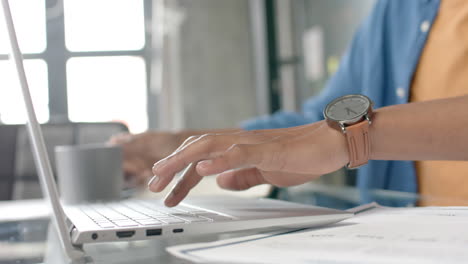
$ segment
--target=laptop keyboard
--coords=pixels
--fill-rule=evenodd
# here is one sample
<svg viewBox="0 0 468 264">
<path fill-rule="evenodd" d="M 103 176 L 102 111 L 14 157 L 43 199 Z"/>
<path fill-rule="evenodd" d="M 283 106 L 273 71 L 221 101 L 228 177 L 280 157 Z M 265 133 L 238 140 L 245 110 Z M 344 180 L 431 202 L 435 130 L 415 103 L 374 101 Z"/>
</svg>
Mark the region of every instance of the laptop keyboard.
<svg viewBox="0 0 468 264">
<path fill-rule="evenodd" d="M 122 202 L 86 205 L 80 207 L 80 209 L 98 225 L 103 228 L 125 227 L 148 226 L 175 224 L 186 224 L 200 222 L 210 222 L 229 221 L 234 219 L 227 216 L 208 211 L 181 205 L 173 208 L 168 208 L 150 201 L 136 200 Z"/>
</svg>

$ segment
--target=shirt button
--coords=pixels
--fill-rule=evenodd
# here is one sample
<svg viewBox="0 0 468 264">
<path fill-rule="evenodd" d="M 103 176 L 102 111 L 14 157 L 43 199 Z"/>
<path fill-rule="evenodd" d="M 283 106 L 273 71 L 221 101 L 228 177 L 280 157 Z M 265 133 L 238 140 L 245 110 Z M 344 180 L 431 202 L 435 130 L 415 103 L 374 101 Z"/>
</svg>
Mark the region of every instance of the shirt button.
<svg viewBox="0 0 468 264">
<path fill-rule="evenodd" d="M 421 32 L 425 33 L 428 32 L 428 31 L 430 27 L 430 21 L 426 20 L 422 22 L 420 26 L 420 28 Z"/>
<path fill-rule="evenodd" d="M 396 94 L 400 99 L 404 99 L 406 95 L 406 92 L 404 88 L 400 87 L 399 86 L 396 90 Z"/>
</svg>

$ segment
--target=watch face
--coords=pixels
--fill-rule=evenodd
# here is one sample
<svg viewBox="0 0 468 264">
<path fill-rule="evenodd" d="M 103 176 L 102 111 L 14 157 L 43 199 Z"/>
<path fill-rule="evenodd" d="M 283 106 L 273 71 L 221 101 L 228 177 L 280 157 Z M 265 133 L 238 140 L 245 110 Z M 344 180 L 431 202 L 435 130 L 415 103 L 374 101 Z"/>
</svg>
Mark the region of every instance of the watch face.
<svg viewBox="0 0 468 264">
<path fill-rule="evenodd" d="M 358 121 L 355 119 L 360 119 L 368 110 L 371 105 L 370 99 L 365 96 L 361 95 L 348 95 L 336 99 L 329 104 L 327 106 L 324 112 L 325 117 L 334 121 L 349 122 Z"/>
</svg>

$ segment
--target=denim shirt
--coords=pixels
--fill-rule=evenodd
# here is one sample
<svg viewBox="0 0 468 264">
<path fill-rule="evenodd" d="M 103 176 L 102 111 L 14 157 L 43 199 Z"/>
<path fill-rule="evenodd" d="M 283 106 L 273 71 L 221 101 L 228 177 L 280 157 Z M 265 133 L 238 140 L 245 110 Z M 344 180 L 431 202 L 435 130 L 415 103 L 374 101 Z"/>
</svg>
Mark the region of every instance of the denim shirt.
<svg viewBox="0 0 468 264">
<path fill-rule="evenodd" d="M 348 94 L 363 94 L 373 99 L 375 108 L 391 105 L 407 103 L 409 99 L 409 91 L 414 73 L 431 27 L 436 17 L 440 5 L 440 0 L 379 0 L 370 14 L 359 28 L 341 61 L 339 69 L 319 95 L 308 99 L 303 105 L 302 113 L 286 112 L 277 112 L 272 115 L 250 120 L 243 123 L 243 128 L 249 130 L 256 129 L 281 128 L 302 125 L 318 121 L 323 119 L 323 109 L 333 98 Z M 375 200 L 383 204 L 395 206 L 403 206 L 415 201 L 409 200 L 397 202 L 380 201 L 371 196 L 369 189 L 382 189 L 416 193 L 418 189 L 416 176 L 413 161 L 383 161 L 371 160 L 368 164 L 358 169 L 357 174 L 357 186 L 360 191 L 362 204 Z"/>
</svg>

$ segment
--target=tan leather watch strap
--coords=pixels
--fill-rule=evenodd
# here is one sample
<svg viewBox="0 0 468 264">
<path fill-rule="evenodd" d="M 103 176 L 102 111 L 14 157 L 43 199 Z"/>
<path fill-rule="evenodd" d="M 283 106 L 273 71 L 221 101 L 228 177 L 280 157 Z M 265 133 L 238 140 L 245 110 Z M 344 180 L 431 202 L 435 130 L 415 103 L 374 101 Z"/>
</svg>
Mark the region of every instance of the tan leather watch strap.
<svg viewBox="0 0 468 264">
<path fill-rule="evenodd" d="M 368 163 L 370 152 L 369 125 L 369 123 L 366 119 L 360 122 L 346 127 L 346 136 L 349 154 L 349 163 L 347 167 L 351 169 L 359 167 Z"/>
</svg>

